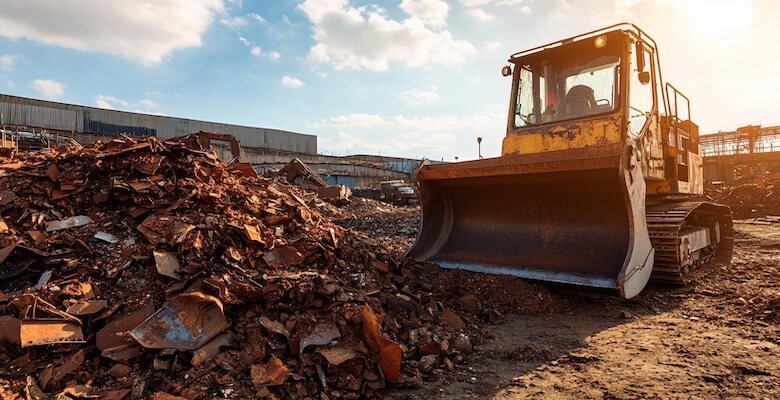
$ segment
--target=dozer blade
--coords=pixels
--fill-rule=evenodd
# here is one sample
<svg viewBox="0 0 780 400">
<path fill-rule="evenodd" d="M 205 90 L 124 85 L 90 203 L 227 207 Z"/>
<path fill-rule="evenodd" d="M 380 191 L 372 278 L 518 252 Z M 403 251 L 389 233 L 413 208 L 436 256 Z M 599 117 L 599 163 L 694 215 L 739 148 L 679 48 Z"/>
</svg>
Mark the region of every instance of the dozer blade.
<svg viewBox="0 0 780 400">
<path fill-rule="evenodd" d="M 620 167 L 620 156 L 538 163 L 517 160 L 507 157 L 455 164 L 424 166 L 417 175 L 422 207 L 422 230 L 406 255 L 418 260 L 438 263 L 441 267 L 497 274 L 504 274 L 536 280 L 604 288 L 616 289 L 622 297 L 633 297 L 645 286 L 652 268 L 653 254 L 644 220 L 644 180 L 638 168 L 633 178 Z"/>
</svg>

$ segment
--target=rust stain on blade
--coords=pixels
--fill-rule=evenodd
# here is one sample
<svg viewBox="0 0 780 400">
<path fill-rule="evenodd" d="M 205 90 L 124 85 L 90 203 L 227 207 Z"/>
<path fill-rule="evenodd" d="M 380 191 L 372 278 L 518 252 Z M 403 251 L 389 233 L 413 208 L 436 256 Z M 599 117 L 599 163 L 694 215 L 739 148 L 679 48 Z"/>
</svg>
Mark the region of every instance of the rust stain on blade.
<svg viewBox="0 0 780 400">
<path fill-rule="evenodd" d="M 221 333 L 230 325 L 224 314 L 222 304 L 217 298 L 198 292 L 192 292 L 179 295 L 132 330 L 130 334 L 138 343 L 147 348 L 162 349 L 196 350 Z"/>
</svg>

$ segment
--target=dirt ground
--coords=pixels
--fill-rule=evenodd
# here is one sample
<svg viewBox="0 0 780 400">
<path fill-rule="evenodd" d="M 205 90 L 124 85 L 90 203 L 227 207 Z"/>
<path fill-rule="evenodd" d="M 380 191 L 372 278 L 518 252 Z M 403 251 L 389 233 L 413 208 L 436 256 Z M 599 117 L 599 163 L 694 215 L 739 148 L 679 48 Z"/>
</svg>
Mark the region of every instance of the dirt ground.
<svg viewBox="0 0 780 400">
<path fill-rule="evenodd" d="M 400 388 L 388 394 L 399 399 L 526 399 L 780 399 L 780 224 L 757 225 L 737 221 L 735 253 L 731 265 L 719 265 L 709 268 L 711 273 L 686 287 L 650 286 L 634 300 L 619 300 L 610 293 L 550 285 L 526 284 L 520 287 L 548 296 L 557 305 L 544 310 L 508 309 L 496 324 L 483 326 L 487 339 L 477 345 L 475 351 L 451 371 L 435 369 L 418 388 Z M 379 223 L 351 227 L 366 230 L 401 248 L 412 240 L 407 232 L 375 232 Z M 419 225 L 414 208 L 376 215 L 358 213 L 354 217 L 364 220 L 381 219 L 386 216 L 408 216 L 410 225 Z M 494 296 L 487 287 L 481 296 Z M 501 277 L 495 279 L 512 281 L 516 278 Z M 468 282 L 468 272 L 460 278 Z"/>
</svg>

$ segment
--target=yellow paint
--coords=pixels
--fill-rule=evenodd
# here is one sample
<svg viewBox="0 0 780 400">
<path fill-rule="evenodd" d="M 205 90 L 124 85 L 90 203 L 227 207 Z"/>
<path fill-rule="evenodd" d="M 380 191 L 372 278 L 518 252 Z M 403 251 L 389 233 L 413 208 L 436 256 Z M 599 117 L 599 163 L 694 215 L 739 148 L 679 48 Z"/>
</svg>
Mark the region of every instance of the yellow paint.
<svg viewBox="0 0 780 400">
<path fill-rule="evenodd" d="M 503 139 L 502 155 L 519 154 L 532 154 L 571 149 L 575 149 L 598 145 L 620 143 L 623 135 L 620 129 L 620 117 L 613 117 L 589 121 L 565 123 L 549 127 L 544 127 L 544 132 L 527 131 L 517 134 L 509 134 Z"/>
</svg>

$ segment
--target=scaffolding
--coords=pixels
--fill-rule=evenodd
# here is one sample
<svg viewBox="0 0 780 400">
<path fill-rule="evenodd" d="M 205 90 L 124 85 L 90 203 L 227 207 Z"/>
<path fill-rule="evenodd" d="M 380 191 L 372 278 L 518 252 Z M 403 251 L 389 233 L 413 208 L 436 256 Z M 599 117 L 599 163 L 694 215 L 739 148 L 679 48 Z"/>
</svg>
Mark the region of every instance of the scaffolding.
<svg viewBox="0 0 780 400">
<path fill-rule="evenodd" d="M 720 132 L 713 134 L 703 135 L 700 137 L 701 149 L 701 154 L 705 157 L 727 156 L 748 154 L 780 152 L 780 126 L 762 127 L 759 125 L 748 125 L 729 132 Z"/>
</svg>

